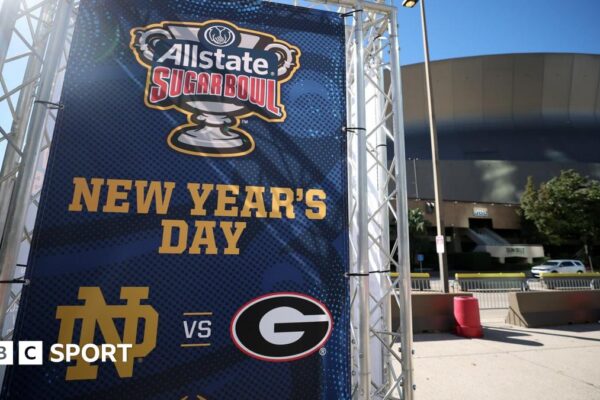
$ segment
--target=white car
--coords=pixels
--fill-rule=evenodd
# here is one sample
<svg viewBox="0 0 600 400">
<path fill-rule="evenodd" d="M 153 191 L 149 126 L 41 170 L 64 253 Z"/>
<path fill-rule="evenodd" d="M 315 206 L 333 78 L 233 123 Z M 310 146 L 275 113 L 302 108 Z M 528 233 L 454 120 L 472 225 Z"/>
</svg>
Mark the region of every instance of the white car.
<svg viewBox="0 0 600 400">
<path fill-rule="evenodd" d="M 585 273 L 585 267 L 581 261 L 575 260 L 548 260 L 543 264 L 538 266 L 534 266 L 531 270 L 533 277 L 539 278 L 541 273 Z"/>
</svg>

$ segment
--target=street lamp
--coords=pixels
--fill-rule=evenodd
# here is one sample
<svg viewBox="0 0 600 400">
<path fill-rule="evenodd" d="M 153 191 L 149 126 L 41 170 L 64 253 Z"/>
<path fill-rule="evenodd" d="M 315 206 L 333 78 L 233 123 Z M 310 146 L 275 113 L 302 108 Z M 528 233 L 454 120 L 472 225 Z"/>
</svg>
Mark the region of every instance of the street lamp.
<svg viewBox="0 0 600 400">
<path fill-rule="evenodd" d="M 436 244 L 438 255 L 440 276 L 443 286 L 443 292 L 449 293 L 448 273 L 447 258 L 445 250 L 445 228 L 443 222 L 443 214 L 441 197 L 441 186 L 439 170 L 439 161 L 437 139 L 437 131 L 434 111 L 431 78 L 427 29 L 425 7 L 425 0 L 421 0 L 421 15 L 424 51 L 424 59 L 428 109 L 430 133 L 432 157 L 432 163 L 434 186 L 434 194 L 437 234 L 436 239 Z M 418 0 L 403 0 L 402 4 L 404 7 L 411 8 L 415 6 Z"/>
</svg>

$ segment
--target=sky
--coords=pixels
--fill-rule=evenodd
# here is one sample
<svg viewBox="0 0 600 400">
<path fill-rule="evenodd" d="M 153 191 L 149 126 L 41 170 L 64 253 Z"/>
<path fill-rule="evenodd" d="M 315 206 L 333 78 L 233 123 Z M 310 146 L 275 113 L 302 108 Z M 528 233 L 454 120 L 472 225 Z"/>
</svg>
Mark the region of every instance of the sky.
<svg viewBox="0 0 600 400">
<path fill-rule="evenodd" d="M 436 60 L 477 55 L 531 52 L 566 52 L 600 54 L 600 0 L 425 0 L 431 59 Z M 411 9 L 401 7 L 401 0 L 393 0 L 399 8 L 401 63 L 405 65 L 424 61 L 421 32 L 420 4 Z"/>
</svg>

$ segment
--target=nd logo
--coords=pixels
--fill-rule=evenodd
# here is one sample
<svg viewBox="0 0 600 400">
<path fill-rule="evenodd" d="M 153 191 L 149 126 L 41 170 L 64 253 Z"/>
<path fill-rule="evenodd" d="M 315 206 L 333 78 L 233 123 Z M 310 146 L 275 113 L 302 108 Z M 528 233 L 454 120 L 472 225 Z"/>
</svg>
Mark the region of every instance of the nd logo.
<svg viewBox="0 0 600 400">
<path fill-rule="evenodd" d="M 99 287 L 81 287 L 77 298 L 84 301 L 84 305 L 66 306 L 57 306 L 56 317 L 61 321 L 58 342 L 65 345 L 72 343 L 75 330 L 75 320 L 81 320 L 81 328 L 79 340 L 80 346 L 93 342 L 97 325 L 107 344 L 131 344 L 132 348 L 128 352 L 127 360 L 123 362 L 122 349 L 117 350 L 115 365 L 118 375 L 122 378 L 132 377 L 135 358 L 146 357 L 156 346 L 158 322 L 158 313 L 151 305 L 141 304 L 141 300 L 148 298 L 149 287 L 121 287 L 120 298 L 127 301 L 125 305 L 107 305 Z M 80 356 L 76 358 L 76 364 L 67 368 L 66 380 L 92 380 L 97 378 L 98 366 L 85 362 Z M 144 319 L 144 329 L 141 343 L 137 343 L 139 321 Z M 123 334 L 119 335 L 115 319 L 123 320 Z"/>
</svg>

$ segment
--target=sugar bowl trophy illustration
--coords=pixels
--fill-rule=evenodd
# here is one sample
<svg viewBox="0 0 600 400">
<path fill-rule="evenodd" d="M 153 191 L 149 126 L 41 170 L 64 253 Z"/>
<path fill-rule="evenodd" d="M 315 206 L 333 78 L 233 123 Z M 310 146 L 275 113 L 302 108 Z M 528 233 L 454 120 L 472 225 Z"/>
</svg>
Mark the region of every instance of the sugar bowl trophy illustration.
<svg viewBox="0 0 600 400">
<path fill-rule="evenodd" d="M 269 122 L 283 122 L 286 117 L 285 108 L 281 101 L 280 86 L 291 78 L 300 65 L 300 49 L 270 34 L 242 28 L 224 20 L 210 20 L 202 23 L 182 22 L 162 22 L 144 27 L 132 29 L 130 46 L 138 62 L 148 69 L 144 102 L 148 107 L 160 110 L 174 109 L 188 115 L 188 123 L 174 128 L 169 134 L 167 141 L 170 147 L 180 152 L 195 155 L 213 157 L 234 157 L 249 154 L 255 147 L 253 136 L 240 127 L 240 120 L 253 115 Z"/>
</svg>

